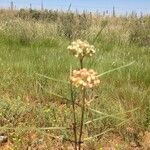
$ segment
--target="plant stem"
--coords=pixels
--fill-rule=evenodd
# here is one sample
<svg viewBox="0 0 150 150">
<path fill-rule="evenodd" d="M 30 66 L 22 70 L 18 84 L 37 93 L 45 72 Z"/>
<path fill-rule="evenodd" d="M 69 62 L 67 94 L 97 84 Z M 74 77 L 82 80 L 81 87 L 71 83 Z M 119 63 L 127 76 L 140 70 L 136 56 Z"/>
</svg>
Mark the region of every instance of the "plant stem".
<svg viewBox="0 0 150 150">
<path fill-rule="evenodd" d="M 80 69 L 83 69 L 83 58 L 80 58 Z"/>
<path fill-rule="evenodd" d="M 85 87 L 82 91 L 82 101 L 81 114 L 81 121 L 80 126 L 79 139 L 79 150 L 81 150 L 82 137 L 83 131 L 84 118 L 85 108 L 85 104 L 86 92 Z"/>
<path fill-rule="evenodd" d="M 77 134 L 76 121 L 76 117 L 75 106 L 75 102 L 74 98 L 73 93 L 72 83 L 70 83 L 71 99 L 72 101 L 73 117 L 73 125 L 74 139 L 75 143 L 74 147 L 75 145 L 75 150 L 77 150 Z"/>
<path fill-rule="evenodd" d="M 83 126 L 84 121 L 84 117 L 85 105 L 85 87 L 82 91 L 82 100 L 81 113 L 81 118 L 80 127 L 79 136 L 79 140 L 78 144 L 79 150 L 81 150 L 81 146 L 82 140 L 81 142 L 82 138 Z M 80 69 L 83 69 L 83 58 L 80 58 Z"/>
</svg>

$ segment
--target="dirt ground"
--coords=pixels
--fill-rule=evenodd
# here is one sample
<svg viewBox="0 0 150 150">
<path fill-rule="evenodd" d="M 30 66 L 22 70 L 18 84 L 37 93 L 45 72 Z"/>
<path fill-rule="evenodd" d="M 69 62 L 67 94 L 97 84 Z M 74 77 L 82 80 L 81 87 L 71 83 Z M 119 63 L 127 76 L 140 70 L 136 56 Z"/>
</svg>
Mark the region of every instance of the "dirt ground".
<svg viewBox="0 0 150 150">
<path fill-rule="evenodd" d="M 83 146 L 83 150 L 150 150 L 150 132 L 146 131 L 142 136 L 141 140 L 138 141 L 140 142 L 132 141 L 128 142 L 123 139 L 119 135 L 111 133 L 103 136 L 99 141 L 100 142 L 91 142 L 84 145 Z M 68 146 L 71 144 L 65 143 L 67 144 L 63 144 L 60 142 L 48 141 L 52 144 L 49 144 L 47 146 L 47 142 L 42 141 L 40 144 L 35 142 L 37 139 L 36 135 L 33 134 L 30 138 L 31 141 L 30 142 L 31 144 L 27 146 L 24 146 L 24 150 L 73 150 L 73 146 Z M 1 144 L 0 146 L 0 150 L 15 150 L 13 143 L 11 143 L 8 139 L 7 143 Z M 51 147 L 49 146 L 51 145 Z"/>
</svg>

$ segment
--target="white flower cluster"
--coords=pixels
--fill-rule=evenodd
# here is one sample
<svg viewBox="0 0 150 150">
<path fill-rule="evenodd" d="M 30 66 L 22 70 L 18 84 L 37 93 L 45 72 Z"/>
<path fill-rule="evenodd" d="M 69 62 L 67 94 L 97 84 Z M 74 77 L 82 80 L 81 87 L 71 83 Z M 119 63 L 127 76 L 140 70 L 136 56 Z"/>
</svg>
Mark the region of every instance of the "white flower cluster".
<svg viewBox="0 0 150 150">
<path fill-rule="evenodd" d="M 85 56 L 91 56 L 95 53 L 95 49 L 93 45 L 91 45 L 86 41 L 81 41 L 79 38 L 78 40 L 71 43 L 71 45 L 69 45 L 67 49 L 76 57 L 83 58 Z"/>
<path fill-rule="evenodd" d="M 71 75 L 70 79 L 73 85 L 77 87 L 81 87 L 82 89 L 86 87 L 87 88 L 92 88 L 96 86 L 100 83 L 100 81 L 97 76 L 97 73 L 92 69 L 86 70 L 88 69 L 84 68 L 80 70 L 74 70 L 72 76 Z"/>
</svg>

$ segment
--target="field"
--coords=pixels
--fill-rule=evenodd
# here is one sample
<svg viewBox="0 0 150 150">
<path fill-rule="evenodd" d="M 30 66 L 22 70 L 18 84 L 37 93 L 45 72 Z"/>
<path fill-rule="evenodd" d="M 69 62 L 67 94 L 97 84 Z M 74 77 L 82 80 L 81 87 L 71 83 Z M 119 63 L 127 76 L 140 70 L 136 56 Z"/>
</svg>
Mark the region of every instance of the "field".
<svg viewBox="0 0 150 150">
<path fill-rule="evenodd" d="M 69 81 L 70 66 L 75 69 L 79 66 L 77 59 L 70 55 L 67 49 L 71 42 L 77 39 L 87 40 L 91 44 L 95 45 L 96 53 L 91 57 L 86 59 L 84 63 L 86 67 L 95 69 L 99 74 L 133 62 L 133 64 L 129 66 L 112 72 L 100 77 L 100 85 L 90 92 L 95 96 L 95 100 L 90 104 L 91 111 L 87 110 L 84 122 L 85 123 L 84 136 L 86 140 L 83 146 L 85 150 L 114 149 L 128 150 L 129 149 L 146 149 L 150 148 L 150 116 L 150 16 L 137 17 L 133 15 L 129 16 L 115 17 L 102 16 L 95 14 L 78 14 L 59 12 L 45 12 L 31 11 L 29 12 L 24 10 L 12 12 L 8 10 L 1 10 L 0 13 L 0 127 L 0 134 L 3 133 L 8 136 L 8 143 L 0 145 L 0 149 L 24 150 L 28 149 L 50 150 L 71 149 L 72 145 L 67 139 L 73 138 L 72 131 L 65 129 L 72 126 L 72 108 L 69 101 L 63 100 L 70 97 L 69 87 L 64 83 L 56 80 Z"/>
</svg>

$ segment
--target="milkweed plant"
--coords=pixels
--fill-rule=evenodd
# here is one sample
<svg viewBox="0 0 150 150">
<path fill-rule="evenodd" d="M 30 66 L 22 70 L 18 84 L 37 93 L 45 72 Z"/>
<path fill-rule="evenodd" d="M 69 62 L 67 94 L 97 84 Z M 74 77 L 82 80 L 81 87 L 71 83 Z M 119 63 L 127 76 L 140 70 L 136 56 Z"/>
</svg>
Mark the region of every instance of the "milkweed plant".
<svg viewBox="0 0 150 150">
<path fill-rule="evenodd" d="M 70 54 L 71 54 L 76 57 L 77 57 L 80 64 L 79 70 L 71 70 L 70 77 L 71 90 L 71 94 L 73 110 L 74 119 L 73 123 L 74 137 L 74 149 L 77 150 L 81 150 L 81 146 L 83 142 L 82 138 L 84 125 L 85 108 L 86 103 L 87 99 L 87 89 L 92 89 L 100 84 L 100 81 L 97 72 L 96 72 L 92 69 L 90 69 L 84 68 L 83 60 L 87 58 L 85 57 L 92 57 L 95 53 L 96 51 L 94 46 L 89 44 L 87 41 L 84 41 L 78 40 L 73 42 L 69 45 L 67 49 L 69 50 Z M 80 101 L 81 99 L 81 106 L 80 104 L 81 110 L 81 115 L 80 119 L 79 124 L 77 124 L 76 117 L 76 101 L 74 98 L 72 88 L 73 90 L 73 86 L 76 88 L 78 88 L 81 94 Z"/>
<path fill-rule="evenodd" d="M 67 48 L 69 50 L 70 54 L 74 56 L 78 59 L 80 66 L 78 70 L 71 70 L 70 73 L 70 90 L 72 103 L 73 117 L 73 121 L 74 141 L 74 149 L 77 150 L 81 150 L 82 147 L 81 147 L 84 141 L 83 136 L 84 122 L 84 118 L 86 111 L 85 111 L 87 107 L 85 106 L 88 106 L 90 101 L 94 99 L 90 97 L 90 93 L 89 90 L 92 89 L 92 90 L 97 86 L 100 84 L 100 77 L 106 74 L 129 66 L 133 64 L 135 62 L 132 62 L 126 65 L 110 70 L 107 71 L 101 74 L 98 74 L 97 72 L 90 68 L 85 68 L 83 61 L 88 57 L 92 57 L 96 52 L 94 45 L 90 45 L 87 41 L 82 41 L 79 39 L 77 40 L 72 42 Z M 73 87 L 79 89 L 80 94 L 78 94 L 82 96 L 78 99 L 80 100 L 79 105 L 74 96 Z M 81 116 L 78 124 L 77 120 L 76 107 L 77 106 L 79 106 L 81 111 L 82 112 L 77 114 L 81 114 Z"/>
<path fill-rule="evenodd" d="M 78 60 L 80 65 L 78 69 L 74 69 L 74 71 L 71 67 L 70 71 L 69 82 L 65 82 L 66 83 L 69 84 L 70 90 L 70 99 L 66 98 L 63 97 L 54 93 L 53 94 L 59 97 L 70 101 L 72 106 L 71 110 L 73 117 L 71 124 L 71 128 L 68 129 L 73 131 L 74 139 L 64 139 L 67 141 L 71 141 L 69 142 L 74 143 L 74 150 L 81 150 L 84 142 L 85 141 L 84 136 L 85 125 L 84 120 L 87 110 L 93 111 L 97 113 L 99 111 L 91 109 L 89 106 L 91 102 L 95 99 L 95 96 L 91 97 L 91 93 L 90 90 L 92 91 L 95 87 L 99 86 L 100 82 L 100 77 L 104 75 L 112 72 L 129 66 L 133 64 L 134 62 L 129 63 L 129 64 L 118 67 L 100 74 L 99 74 L 94 70 L 90 68 L 85 68 L 84 63 L 84 59 L 91 57 L 96 53 L 96 50 L 94 46 L 89 44 L 87 41 L 82 41 L 79 39 L 77 40 L 72 42 L 67 48 L 70 54 L 77 58 L 77 62 Z M 45 77 L 51 80 L 58 81 L 58 80 L 45 76 L 41 75 L 39 75 Z M 78 91 L 78 98 L 76 95 L 76 91 Z M 85 139 L 92 139 L 93 137 L 89 137 Z M 59 80 L 59 82 L 64 82 L 62 81 Z M 95 137 L 99 136 L 100 135 L 96 135 Z"/>
</svg>

